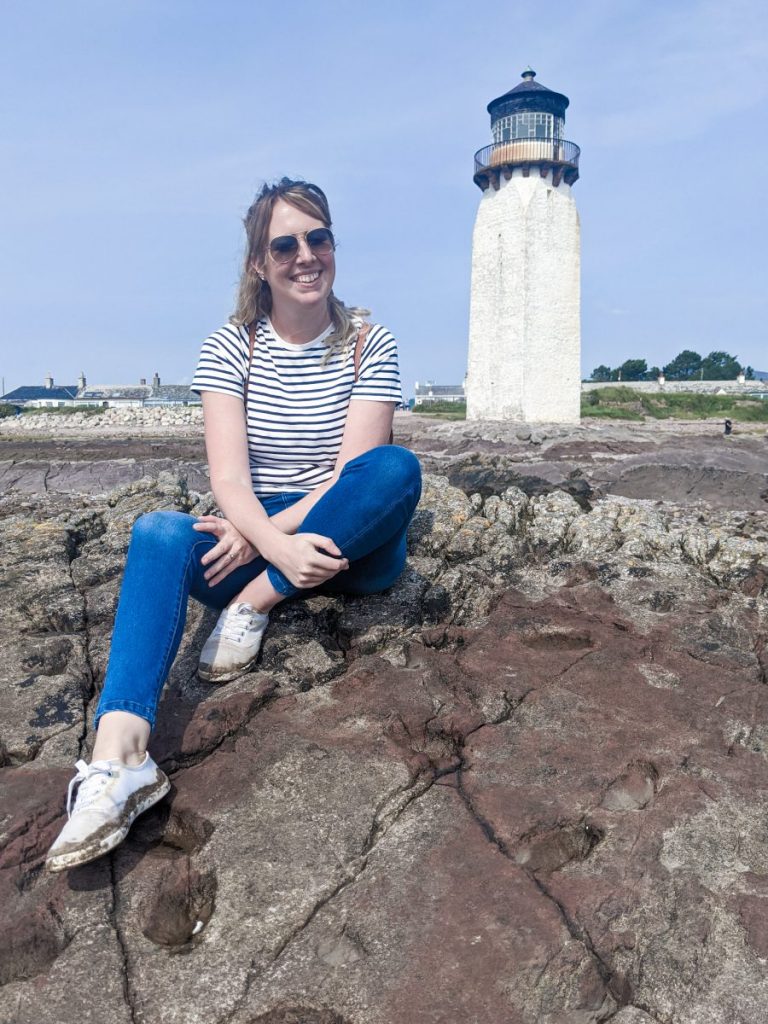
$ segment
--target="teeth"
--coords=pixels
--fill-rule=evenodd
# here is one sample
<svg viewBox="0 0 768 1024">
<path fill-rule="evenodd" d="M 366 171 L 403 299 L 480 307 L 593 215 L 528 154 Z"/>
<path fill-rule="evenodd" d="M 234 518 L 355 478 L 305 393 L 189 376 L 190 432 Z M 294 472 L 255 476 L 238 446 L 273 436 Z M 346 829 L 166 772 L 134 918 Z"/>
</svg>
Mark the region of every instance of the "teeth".
<svg viewBox="0 0 768 1024">
<path fill-rule="evenodd" d="M 301 283 L 311 283 L 315 281 L 319 276 L 319 272 L 313 272 L 315 273 L 301 275 L 297 276 L 295 280 Z"/>
</svg>

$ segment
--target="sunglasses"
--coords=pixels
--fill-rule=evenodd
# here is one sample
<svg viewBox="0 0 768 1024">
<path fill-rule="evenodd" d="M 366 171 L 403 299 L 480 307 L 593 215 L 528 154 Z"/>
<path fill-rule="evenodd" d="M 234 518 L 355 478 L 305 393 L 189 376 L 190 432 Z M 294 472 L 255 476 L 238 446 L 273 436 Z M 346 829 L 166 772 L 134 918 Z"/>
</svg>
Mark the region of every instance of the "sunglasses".
<svg viewBox="0 0 768 1024">
<path fill-rule="evenodd" d="M 271 240 L 268 247 L 269 254 L 276 263 L 287 263 L 296 258 L 299 250 L 299 239 L 303 238 L 313 255 L 322 256 L 330 254 L 335 248 L 334 236 L 329 228 L 318 228 L 296 235 L 289 235 L 279 236 Z"/>
</svg>

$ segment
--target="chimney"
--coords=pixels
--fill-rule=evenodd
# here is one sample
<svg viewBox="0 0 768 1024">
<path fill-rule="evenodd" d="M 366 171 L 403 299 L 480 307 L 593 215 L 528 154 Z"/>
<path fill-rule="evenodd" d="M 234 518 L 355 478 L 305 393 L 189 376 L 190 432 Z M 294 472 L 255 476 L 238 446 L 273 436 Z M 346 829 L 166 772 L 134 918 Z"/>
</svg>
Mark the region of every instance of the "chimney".
<svg viewBox="0 0 768 1024">
<path fill-rule="evenodd" d="M 146 378 L 140 378 L 139 383 L 142 386 L 146 386 Z"/>
<path fill-rule="evenodd" d="M 78 385 L 79 389 L 84 389 L 86 386 L 86 379 L 83 371 L 82 370 L 78 381 Z"/>
<path fill-rule="evenodd" d="M 155 389 L 160 387 L 160 377 L 156 371 L 152 380 L 152 385 Z"/>
<path fill-rule="evenodd" d="M 53 378 L 50 372 L 45 378 L 44 383 L 44 387 L 47 389 L 52 389 L 54 385 Z"/>
</svg>

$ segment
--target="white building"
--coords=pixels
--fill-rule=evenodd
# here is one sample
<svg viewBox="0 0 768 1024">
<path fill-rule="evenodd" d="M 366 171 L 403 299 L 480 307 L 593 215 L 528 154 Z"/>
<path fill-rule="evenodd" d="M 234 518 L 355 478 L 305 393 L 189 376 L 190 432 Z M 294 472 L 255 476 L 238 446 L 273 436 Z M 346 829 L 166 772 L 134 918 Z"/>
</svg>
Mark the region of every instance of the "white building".
<svg viewBox="0 0 768 1024">
<path fill-rule="evenodd" d="M 467 418 L 572 423 L 580 419 L 580 225 L 571 187 L 578 178 L 579 147 L 563 138 L 567 97 L 534 82 L 535 73 L 529 68 L 523 74 L 523 83 L 489 103 L 493 143 L 476 153 L 474 181 L 482 190 L 473 237 L 469 349 L 467 383 Z"/>
<path fill-rule="evenodd" d="M 465 391 L 463 385 L 437 385 L 431 379 L 422 383 L 415 381 L 414 398 L 414 407 L 432 404 L 436 402 L 465 402 Z"/>
</svg>

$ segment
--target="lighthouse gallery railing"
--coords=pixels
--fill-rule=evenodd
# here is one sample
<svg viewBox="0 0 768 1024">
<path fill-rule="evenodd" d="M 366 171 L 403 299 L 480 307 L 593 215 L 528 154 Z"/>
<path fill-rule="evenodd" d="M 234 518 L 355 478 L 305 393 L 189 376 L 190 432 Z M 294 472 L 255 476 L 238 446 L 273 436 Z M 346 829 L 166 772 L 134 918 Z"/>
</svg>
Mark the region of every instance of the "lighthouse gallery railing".
<svg viewBox="0 0 768 1024">
<path fill-rule="evenodd" d="M 509 165 L 537 164 L 542 163 L 560 165 L 578 170 L 580 147 L 572 142 L 551 137 L 539 139 L 529 138 L 514 139 L 491 144 L 479 150 L 474 156 L 475 175 L 491 169 Z"/>
</svg>

